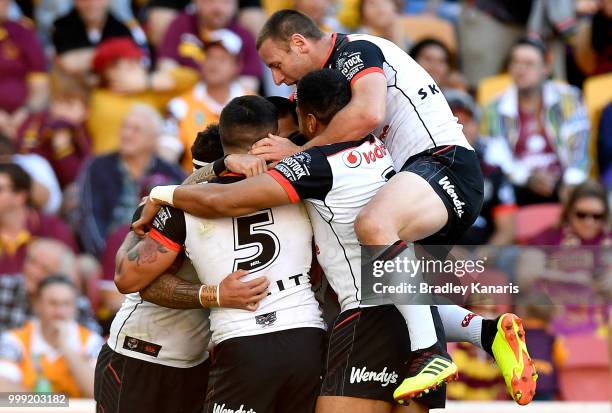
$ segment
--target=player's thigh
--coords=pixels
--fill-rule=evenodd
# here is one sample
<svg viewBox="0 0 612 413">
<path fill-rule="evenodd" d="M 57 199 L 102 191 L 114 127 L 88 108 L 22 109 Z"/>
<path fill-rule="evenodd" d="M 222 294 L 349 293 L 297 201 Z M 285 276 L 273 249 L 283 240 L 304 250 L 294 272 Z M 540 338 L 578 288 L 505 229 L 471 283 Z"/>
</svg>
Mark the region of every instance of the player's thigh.
<svg viewBox="0 0 612 413">
<path fill-rule="evenodd" d="M 315 413 L 391 413 L 393 408 L 390 403 L 383 401 L 352 397 L 338 396 L 319 396 L 317 400 Z"/>
<path fill-rule="evenodd" d="M 400 239 L 407 241 L 414 241 L 428 237 L 443 228 L 448 220 L 448 213 L 445 204 L 427 181 L 420 176 L 412 172 L 400 172 L 391 178 L 374 197 L 362 210 L 357 218 L 356 227 L 357 234 L 362 243 L 373 245 L 377 243 L 385 244 Z M 388 234 L 394 236 L 396 240 L 390 239 L 380 239 Z"/>
</svg>

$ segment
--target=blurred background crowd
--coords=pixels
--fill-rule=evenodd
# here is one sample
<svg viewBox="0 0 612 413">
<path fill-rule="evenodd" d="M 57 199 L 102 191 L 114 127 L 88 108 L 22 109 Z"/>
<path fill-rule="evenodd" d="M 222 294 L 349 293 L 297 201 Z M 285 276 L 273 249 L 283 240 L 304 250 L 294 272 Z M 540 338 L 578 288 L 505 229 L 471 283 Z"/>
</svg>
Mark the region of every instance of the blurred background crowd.
<svg viewBox="0 0 612 413">
<path fill-rule="evenodd" d="M 485 179 L 485 202 L 481 215 L 461 243 L 480 247 L 465 248 L 467 254 L 483 254 L 482 248 L 504 247 L 509 252 L 516 245 L 584 246 L 569 266 L 551 271 L 534 264 L 541 256 L 518 253 L 500 253 L 499 278 L 514 281 L 538 270 L 578 291 L 596 280 L 593 263 L 612 266 L 595 248 L 611 245 L 609 199 L 612 192 L 612 0 L 0 0 L 0 334 L 0 390 L 9 391 L 15 383 L 39 391 L 62 389 L 74 397 L 92 397 L 94 358 L 123 299 L 113 284 L 115 252 L 128 231 L 133 210 L 154 185 L 180 183 L 192 167 L 190 147 L 199 131 L 217 122 L 221 109 L 232 98 L 247 94 L 289 96 L 291 88 L 275 85 L 256 52 L 255 36 L 269 14 L 281 8 L 295 8 L 310 16 L 326 31 L 375 34 L 395 42 L 423 66 L 437 82 L 480 157 Z M 606 306 L 542 306 L 535 300 L 513 304 L 512 309 L 526 319 L 528 341 L 540 374 L 537 398 L 544 400 L 608 400 L 610 396 L 609 315 Z M 458 344 L 452 351 L 463 378 L 449 387 L 449 397 L 462 400 L 493 400 L 506 398 L 501 376 L 483 351 Z M 497 314 L 505 308 L 489 305 L 475 310 Z"/>
</svg>

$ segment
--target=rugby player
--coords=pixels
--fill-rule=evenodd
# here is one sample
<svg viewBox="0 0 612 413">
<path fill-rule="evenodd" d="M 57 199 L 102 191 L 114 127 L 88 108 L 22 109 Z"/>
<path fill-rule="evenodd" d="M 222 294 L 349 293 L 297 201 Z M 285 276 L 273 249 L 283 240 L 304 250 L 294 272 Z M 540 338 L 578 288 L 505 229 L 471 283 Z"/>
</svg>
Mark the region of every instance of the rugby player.
<svg viewBox="0 0 612 413">
<path fill-rule="evenodd" d="M 206 291 L 216 291 L 215 284 L 205 288 L 201 285 L 190 261 L 179 259 L 174 267 L 180 267 L 176 276 L 165 272 L 141 292 L 134 292 L 126 295 L 123 305 L 113 320 L 108 341 L 100 352 L 95 370 L 94 395 L 98 411 L 108 413 L 168 412 L 175 411 L 200 413 L 203 409 L 209 371 L 208 353 L 207 349 L 210 338 L 208 305 L 218 305 L 217 299 L 206 301 Z M 223 279 L 219 285 L 219 301 L 224 307 L 255 310 L 257 302 L 265 297 L 269 282 L 264 276 L 248 282 L 240 280 L 248 273 L 239 269 Z M 143 260 L 152 259 L 159 251 L 139 244 L 140 238 L 130 231 L 117 254 L 118 265 L 116 279 L 119 289 L 126 293 L 135 286 L 126 284 L 124 260 L 137 259 Z M 206 146 L 215 130 L 211 128 L 197 137 L 191 152 L 198 155 L 211 151 Z M 194 168 L 200 165 L 204 157 L 194 157 Z M 135 214 L 134 220 L 140 216 L 141 207 Z"/>
<path fill-rule="evenodd" d="M 218 283 L 220 274 L 239 269 L 248 269 L 251 277 L 264 271 L 270 283 L 267 297 L 262 300 L 255 312 L 218 308 L 211 308 L 210 321 L 216 361 L 211 370 L 204 412 L 312 412 L 320 386 L 320 377 L 323 355 L 324 324 L 308 275 L 312 258 L 311 248 L 312 230 L 308 216 L 302 203 L 250 211 L 237 217 L 210 220 L 200 219 L 174 208 L 165 207 L 156 215 L 152 228 L 141 243 L 149 242 L 153 250 L 165 249 L 153 260 L 125 263 L 138 272 L 138 280 L 145 280 L 165 269 L 183 249 L 192 262 L 201 281 L 206 285 Z M 277 112 L 273 104 L 258 96 L 245 96 L 231 100 L 221 112 L 219 127 L 224 154 L 246 153 L 255 141 L 271 133 L 277 133 Z M 229 174 L 218 178 L 219 187 L 231 186 L 244 178 Z"/>
<path fill-rule="evenodd" d="M 356 34 L 323 33 L 312 20 L 297 11 L 281 10 L 272 15 L 259 33 L 257 45 L 261 58 L 270 67 L 275 83 L 294 84 L 309 72 L 324 67 L 339 69 L 351 84 L 352 96 L 350 103 L 333 119 L 325 130 L 301 148 L 275 135 L 259 141 L 250 152 L 273 162 L 306 148 L 358 139 L 372 132 L 384 142 L 390 152 L 397 173 L 362 210 L 356 222 L 356 232 L 362 244 L 368 246 L 392 246 L 380 256 L 391 260 L 406 249 L 401 240 L 425 245 L 453 245 L 478 216 L 483 201 L 483 179 L 476 154 L 466 139 L 439 88 L 431 76 L 400 48 L 391 42 L 375 36 Z M 533 396 L 537 375 L 527 351 L 521 319 L 512 314 L 504 314 L 496 320 L 485 320 L 458 306 L 439 306 L 442 320 L 458 320 L 447 329 L 454 339 L 479 344 L 493 355 L 502 371 L 510 394 L 520 404 L 527 404 Z M 448 354 L 436 353 L 436 338 L 429 309 L 425 306 L 399 306 L 409 328 L 413 350 L 419 350 L 429 362 L 409 367 L 408 377 L 399 388 L 396 395 L 398 399 L 409 397 L 450 377 L 455 369 L 444 369 L 436 374 L 429 374 L 428 365 L 437 361 L 448 364 Z M 235 160 L 225 165 L 238 173 L 242 170 Z M 463 320 L 469 320 L 467 328 L 462 326 Z"/>
<path fill-rule="evenodd" d="M 354 223 L 361 209 L 395 172 L 391 159 L 381 142 L 371 134 L 360 140 L 311 148 L 280 161 L 274 169 L 265 174 L 227 185 L 214 184 L 164 187 L 157 187 L 152 191 L 140 221 L 135 224 L 137 231 L 156 215 L 160 204 L 173 205 L 191 214 L 210 218 L 248 214 L 263 209 L 304 201 L 310 215 L 315 237 L 317 256 L 330 284 L 337 294 L 341 307 L 341 313 L 334 323 L 329 342 L 325 375 L 317 405 L 317 412 L 363 412 L 422 411 L 428 407 L 439 408 L 444 406 L 444 390 L 440 389 L 431 392 L 418 401 L 424 406 L 415 405 L 407 408 L 394 404 L 393 389 L 398 382 L 405 362 L 411 360 L 409 335 L 402 315 L 390 301 L 385 305 L 369 305 L 361 301 L 361 248 L 354 229 Z M 307 75 L 298 85 L 298 110 L 302 132 L 308 140 L 324 131 L 331 119 L 350 101 L 351 93 L 348 81 L 336 70 L 325 69 Z M 437 346 L 444 349 L 444 334 L 436 307 L 431 307 L 431 318 L 436 320 Z M 363 162 L 356 167 L 350 160 L 350 153 L 377 153 L 372 162 Z"/>
</svg>

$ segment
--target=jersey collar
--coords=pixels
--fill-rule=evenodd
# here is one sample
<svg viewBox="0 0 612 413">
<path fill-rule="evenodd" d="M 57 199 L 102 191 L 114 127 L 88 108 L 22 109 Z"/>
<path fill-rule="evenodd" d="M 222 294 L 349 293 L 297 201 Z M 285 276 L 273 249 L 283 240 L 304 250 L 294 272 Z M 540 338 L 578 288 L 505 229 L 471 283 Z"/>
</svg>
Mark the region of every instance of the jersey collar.
<svg viewBox="0 0 612 413">
<path fill-rule="evenodd" d="M 332 54 L 336 47 L 337 34 L 338 33 L 334 32 L 331 39 L 332 40 L 331 45 L 327 53 L 322 66 L 321 65 L 321 69 L 326 67 L 329 61 Z"/>
</svg>

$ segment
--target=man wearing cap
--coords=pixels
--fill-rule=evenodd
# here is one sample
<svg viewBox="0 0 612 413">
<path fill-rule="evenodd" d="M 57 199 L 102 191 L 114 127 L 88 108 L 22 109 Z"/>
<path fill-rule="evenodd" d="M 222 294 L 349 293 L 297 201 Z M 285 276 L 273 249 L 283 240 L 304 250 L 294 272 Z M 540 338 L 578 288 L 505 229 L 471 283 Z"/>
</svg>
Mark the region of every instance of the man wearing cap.
<svg viewBox="0 0 612 413">
<path fill-rule="evenodd" d="M 249 31 L 234 20 L 238 7 L 238 0 L 194 0 L 192 6 L 175 18 L 169 26 L 158 50 L 158 65 L 163 71 L 180 65 L 198 70 L 203 58 L 199 51 L 204 43 L 209 41 L 211 32 L 221 29 L 226 29 L 237 35 L 242 41 L 243 46 L 240 55 L 241 68 L 240 73 L 240 80 L 247 89 L 257 90 L 262 73 L 262 64 L 255 47 L 255 40 Z"/>
<path fill-rule="evenodd" d="M 233 32 L 227 29 L 220 29 L 210 33 L 208 41 L 203 44 L 203 49 L 199 49 L 203 60 L 200 67 L 201 80 L 193 89 L 170 101 L 167 108 L 170 118 L 168 123 L 171 134 L 178 137 L 183 148 L 191 148 L 198 133 L 209 125 L 218 122 L 221 111 L 226 104 L 236 97 L 253 93 L 244 88 L 239 81 L 240 67 L 240 55 L 243 45 L 241 38 Z M 191 155 L 189 151 L 185 151 L 181 162 L 185 170 L 191 170 Z"/>
<path fill-rule="evenodd" d="M 144 63 L 142 50 L 128 37 L 119 37 L 104 41 L 96 48 L 93 60 L 93 68 L 100 78 L 100 86 L 92 92 L 87 127 L 91 134 L 93 151 L 96 155 L 117 149 L 118 145 L 117 137 L 123 117 L 135 103 L 145 103 L 153 107 L 160 112 L 164 110 L 166 105 L 171 98 L 190 88 L 197 80 L 197 74 L 190 70 L 183 70 L 179 68 L 166 72 L 157 71 L 149 74 Z"/>
</svg>

